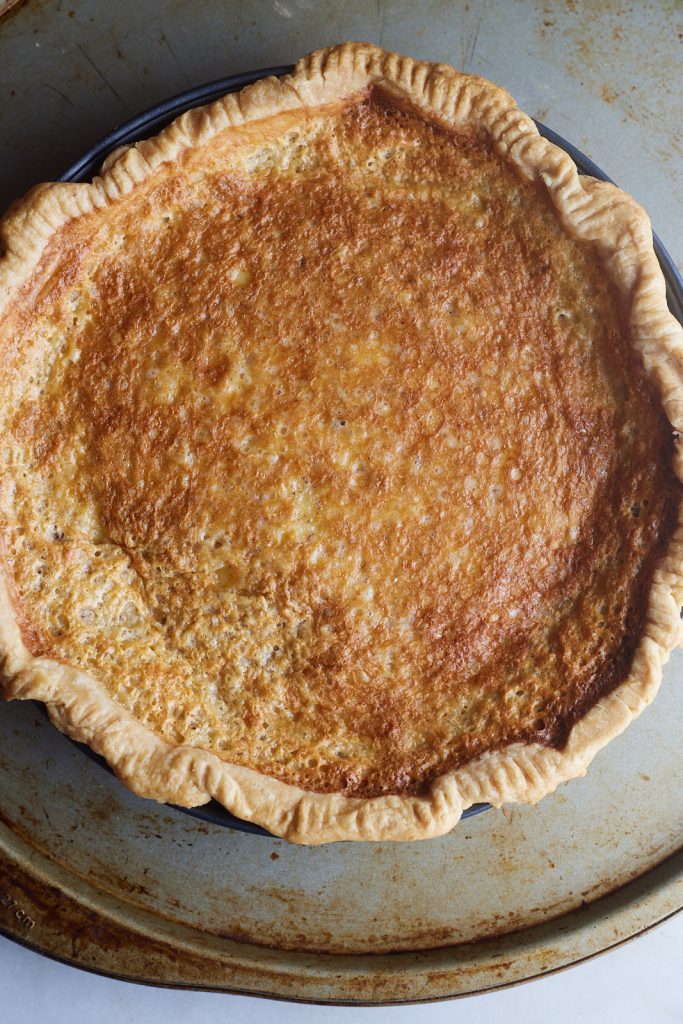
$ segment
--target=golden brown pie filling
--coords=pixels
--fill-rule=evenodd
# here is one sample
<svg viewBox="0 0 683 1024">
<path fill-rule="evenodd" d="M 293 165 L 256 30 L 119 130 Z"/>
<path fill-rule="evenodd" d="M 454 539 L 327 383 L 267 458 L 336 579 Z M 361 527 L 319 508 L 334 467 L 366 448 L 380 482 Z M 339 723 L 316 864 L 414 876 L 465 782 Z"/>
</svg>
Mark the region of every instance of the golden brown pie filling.
<svg viewBox="0 0 683 1024">
<path fill-rule="evenodd" d="M 673 475 L 673 434 L 630 351 L 621 311 L 595 253 L 566 234 L 548 200 L 504 163 L 474 129 L 448 131 L 372 98 L 312 114 L 279 115 L 262 135 L 257 124 L 184 156 L 170 174 L 158 173 L 102 216 L 83 216 L 59 233 L 11 312 L 6 374 L 16 373 L 17 411 L 3 449 L 4 545 L 29 648 L 97 675 L 116 702 L 165 739 L 189 743 L 309 790 L 362 795 L 417 792 L 448 769 L 520 739 L 561 746 L 575 721 L 626 677 L 641 629 L 654 561 L 673 530 L 679 487 Z"/>
</svg>

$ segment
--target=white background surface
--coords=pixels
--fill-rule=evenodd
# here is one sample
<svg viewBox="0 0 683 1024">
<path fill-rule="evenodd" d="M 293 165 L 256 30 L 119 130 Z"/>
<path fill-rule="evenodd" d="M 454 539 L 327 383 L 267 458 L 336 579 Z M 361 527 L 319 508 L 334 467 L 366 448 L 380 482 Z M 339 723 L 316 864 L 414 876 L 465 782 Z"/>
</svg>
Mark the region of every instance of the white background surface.
<svg viewBox="0 0 683 1024">
<path fill-rule="evenodd" d="M 358 1008 L 310 1006 L 215 993 L 184 992 L 150 988 L 95 976 L 50 960 L 0 938 L 0 1020 L 5 1024 L 80 1024 L 83 1020 L 100 1024 L 167 1024 L 229 1021 L 233 1024 L 301 1024 L 349 1022 L 356 1024 L 442 1024 L 453 1021 L 462 1024 L 606 1024 L 665 1024 L 683 1021 L 683 915 L 679 915 L 653 931 L 624 946 L 564 972 L 507 990 L 441 1003 L 415 1006 Z"/>
</svg>

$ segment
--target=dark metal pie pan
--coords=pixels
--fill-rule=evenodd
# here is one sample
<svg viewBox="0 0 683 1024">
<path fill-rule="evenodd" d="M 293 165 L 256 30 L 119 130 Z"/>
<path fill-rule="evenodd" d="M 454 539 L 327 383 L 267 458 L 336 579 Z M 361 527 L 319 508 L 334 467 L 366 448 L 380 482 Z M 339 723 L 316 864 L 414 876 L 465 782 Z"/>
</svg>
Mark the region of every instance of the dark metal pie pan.
<svg viewBox="0 0 683 1024">
<path fill-rule="evenodd" d="M 153 107 L 116 128 L 97 143 L 63 173 L 60 180 L 67 182 L 89 181 L 97 174 L 106 156 L 117 147 L 134 143 L 155 134 L 182 113 L 194 107 L 211 102 L 224 94 L 236 91 L 264 77 L 271 75 L 280 76 L 291 70 L 291 65 L 266 68 L 226 77 L 181 93 Z M 213 799 L 201 807 L 177 809 L 204 821 L 252 834 L 270 836 L 268 832 L 256 824 L 237 818 Z M 655 234 L 654 247 L 666 280 L 669 307 L 676 317 L 683 323 L 683 280 L 666 249 Z M 612 180 L 596 165 L 575 147 L 540 122 L 536 122 L 540 133 L 569 154 L 575 162 L 580 172 L 605 181 Z M 76 744 L 91 758 L 110 771 L 106 761 L 83 744 Z M 490 804 L 476 804 L 466 810 L 462 817 L 470 817 L 488 809 Z"/>
</svg>

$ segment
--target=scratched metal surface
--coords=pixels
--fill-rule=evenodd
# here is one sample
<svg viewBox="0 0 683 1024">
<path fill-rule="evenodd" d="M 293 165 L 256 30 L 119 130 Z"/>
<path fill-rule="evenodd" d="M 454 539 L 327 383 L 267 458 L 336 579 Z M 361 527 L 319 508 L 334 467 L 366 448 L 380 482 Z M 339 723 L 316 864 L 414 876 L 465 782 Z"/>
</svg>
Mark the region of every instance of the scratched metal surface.
<svg viewBox="0 0 683 1024">
<path fill-rule="evenodd" d="M 362 38 L 421 57 L 446 61 L 494 80 L 508 88 L 524 109 L 572 141 L 647 207 L 666 244 L 682 262 L 683 204 L 671 200 L 683 187 L 683 6 L 675 0 L 628 2 L 531 2 L 524 0 L 481 3 L 456 0 L 345 0 L 173 0 L 104 2 L 100 0 L 26 0 L 0 22 L 0 94 L 2 101 L 0 144 L 0 208 L 31 184 L 57 174 L 110 127 L 166 97 L 194 85 L 256 67 L 286 64 L 310 49 L 349 38 Z"/>
<path fill-rule="evenodd" d="M 597 759 L 587 778 L 573 782 L 535 808 L 487 813 L 462 824 L 448 837 L 420 844 L 343 844 L 311 850 L 217 828 L 134 797 L 60 736 L 31 704 L 0 706 L 0 928 L 20 940 L 81 965 L 140 979 L 321 1000 L 380 1002 L 443 997 L 507 984 L 565 966 L 636 934 L 683 906 L 683 787 L 683 747 L 671 726 L 683 713 L 683 655 L 677 654 L 666 669 L 664 690 L 652 708 Z M 683 173 L 683 97 L 678 86 L 682 69 L 683 13 L 680 4 L 316 3 L 311 0 L 248 2 L 67 3 L 27 0 L 0 21 L 0 208 L 35 182 L 53 177 L 107 130 L 170 94 L 233 72 L 289 62 L 310 48 L 345 38 L 362 38 L 487 75 L 507 87 L 528 111 L 580 146 L 648 208 L 656 228 L 680 265 L 683 258 L 683 213 L 676 201 Z"/>
</svg>

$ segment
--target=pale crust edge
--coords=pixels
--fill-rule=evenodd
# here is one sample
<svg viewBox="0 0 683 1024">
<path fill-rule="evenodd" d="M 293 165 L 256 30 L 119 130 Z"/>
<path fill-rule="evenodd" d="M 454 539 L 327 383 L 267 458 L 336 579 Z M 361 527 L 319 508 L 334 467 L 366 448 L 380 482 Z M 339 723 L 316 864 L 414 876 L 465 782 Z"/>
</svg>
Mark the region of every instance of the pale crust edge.
<svg viewBox="0 0 683 1024">
<path fill-rule="evenodd" d="M 435 780 L 424 797 L 395 795 L 366 799 L 308 792 L 243 767 L 229 764 L 203 749 L 170 745 L 114 703 L 98 680 L 51 660 L 34 658 L 24 645 L 11 596 L 11 581 L 0 572 L 0 653 L 5 697 L 45 701 L 51 718 L 61 730 L 102 754 L 127 786 L 142 796 L 187 806 L 203 804 L 213 797 L 235 814 L 295 843 L 313 844 L 342 840 L 412 840 L 445 834 L 456 824 L 464 809 L 475 803 L 535 802 L 565 781 L 583 774 L 597 752 L 624 729 L 654 698 L 661 682 L 662 666 L 681 637 L 679 610 L 683 601 L 683 506 L 671 544 L 656 566 L 643 634 L 626 681 L 594 707 L 575 725 L 563 750 L 519 743 L 486 755 Z M 544 183 L 566 229 L 574 236 L 597 244 L 611 277 L 630 308 L 633 343 L 658 389 L 674 431 L 683 431 L 683 330 L 667 309 L 664 282 L 653 248 L 649 220 L 637 203 L 614 186 L 579 175 L 571 158 L 542 137 L 506 92 L 485 80 L 461 74 L 449 66 L 420 62 L 361 43 L 348 43 L 305 56 L 287 78 L 266 78 L 240 92 L 184 114 L 157 137 L 111 155 L 93 184 L 39 186 L 9 212 L 0 227 L 5 252 L 0 262 L 0 316 L 8 306 L 12 295 L 32 274 L 50 237 L 71 219 L 114 203 L 163 165 L 225 130 L 281 112 L 342 101 L 374 84 L 428 117 L 449 124 L 474 123 L 487 131 L 497 149 L 530 179 Z M 674 470 L 683 481 L 683 456 L 677 450 Z"/>
</svg>

